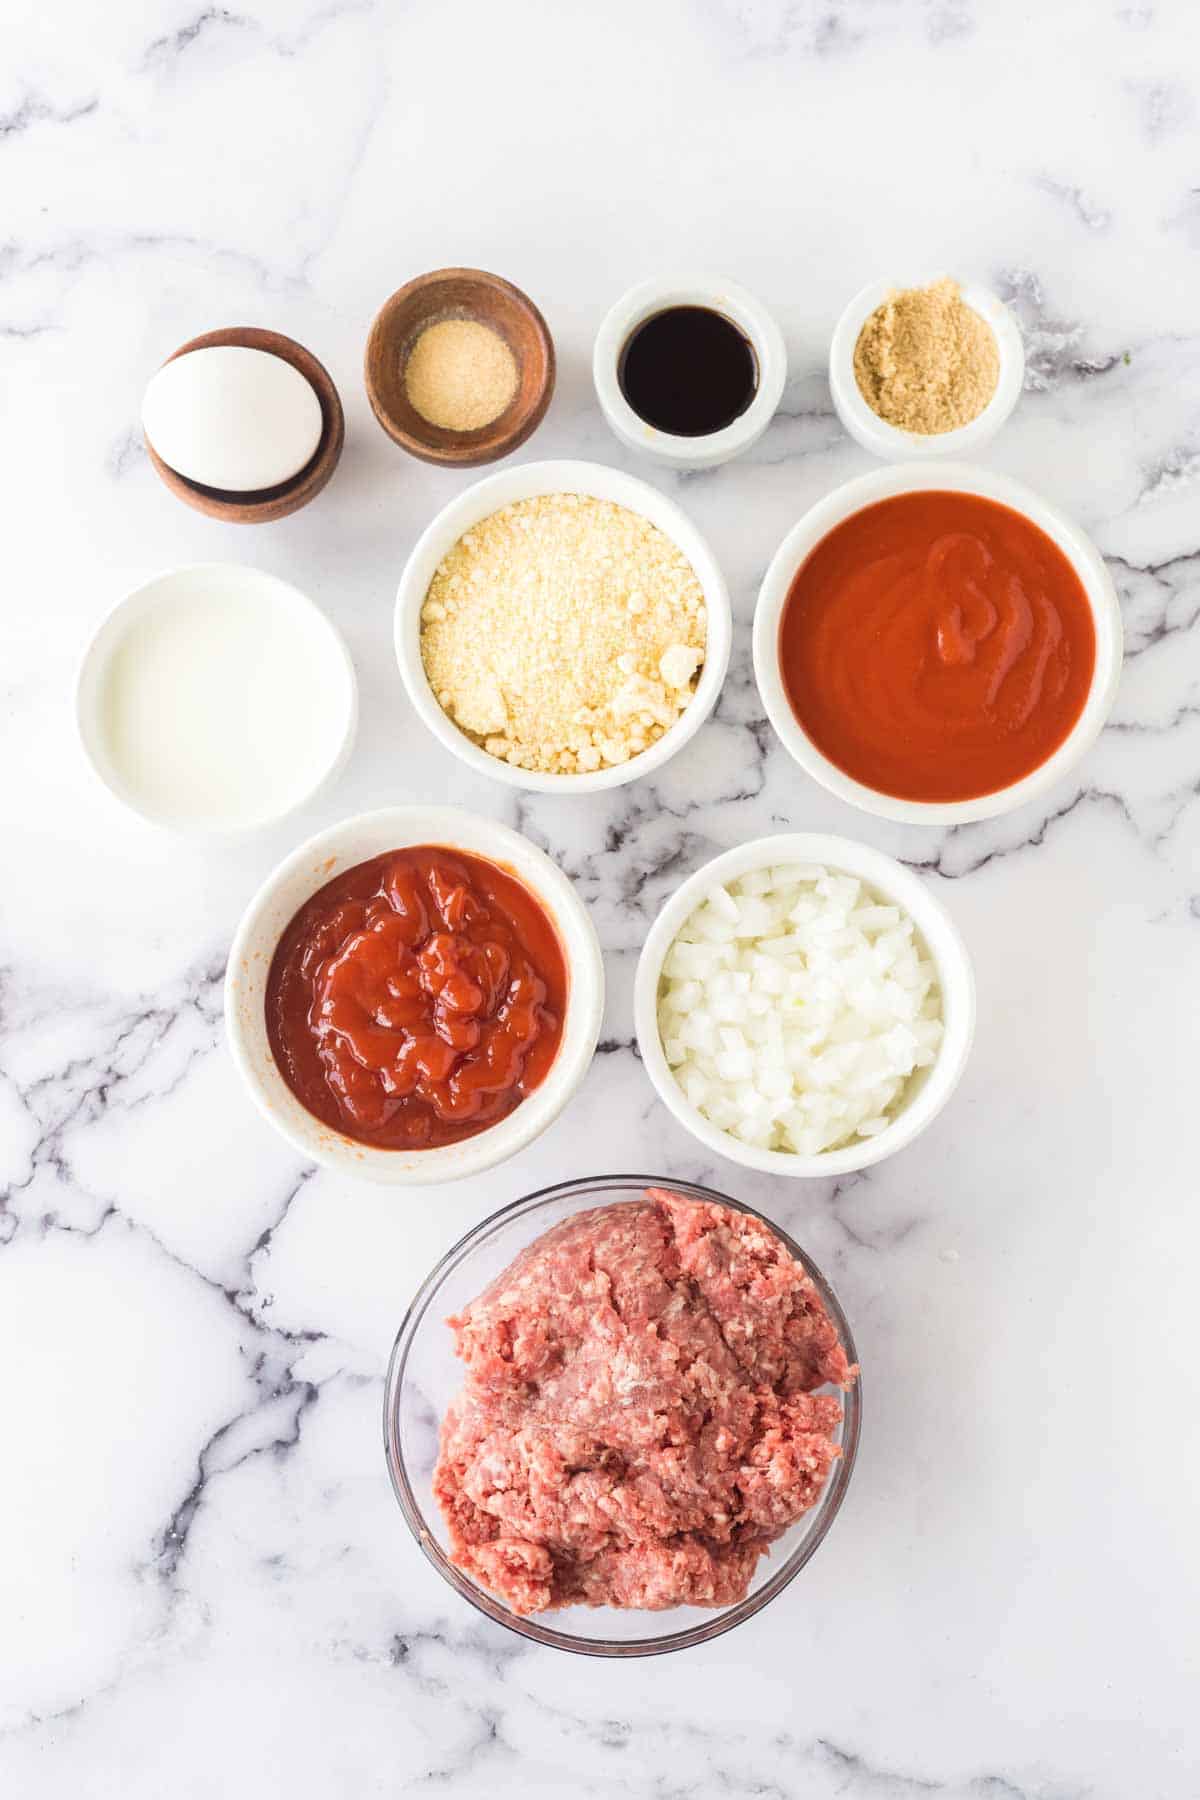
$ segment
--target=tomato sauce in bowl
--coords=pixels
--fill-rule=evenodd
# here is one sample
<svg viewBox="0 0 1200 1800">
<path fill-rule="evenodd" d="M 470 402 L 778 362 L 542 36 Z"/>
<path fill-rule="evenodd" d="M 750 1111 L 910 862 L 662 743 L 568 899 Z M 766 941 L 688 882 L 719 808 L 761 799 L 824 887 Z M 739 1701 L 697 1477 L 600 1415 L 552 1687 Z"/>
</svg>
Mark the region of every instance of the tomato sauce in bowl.
<svg viewBox="0 0 1200 1800">
<path fill-rule="evenodd" d="M 882 794 L 909 801 L 942 803 L 977 799 L 1008 787 L 1037 770 L 1069 737 L 1087 702 L 1096 662 L 1096 628 L 1087 592 L 1071 561 L 1048 534 L 1021 513 L 997 501 L 960 490 L 920 489 L 869 504 L 834 526 L 809 554 L 792 580 L 779 622 L 778 655 L 784 694 L 800 727 L 817 750 L 852 779 Z"/>
<path fill-rule="evenodd" d="M 484 858 L 437 845 L 391 851 L 344 871 L 313 894 L 286 926 L 273 956 L 265 996 L 267 1034 L 273 1056 L 287 1085 L 310 1114 L 346 1136 L 384 1150 L 434 1149 L 473 1136 L 510 1114 L 546 1077 L 561 1042 L 568 988 L 566 961 L 554 924 L 542 904 L 520 880 Z"/>
</svg>

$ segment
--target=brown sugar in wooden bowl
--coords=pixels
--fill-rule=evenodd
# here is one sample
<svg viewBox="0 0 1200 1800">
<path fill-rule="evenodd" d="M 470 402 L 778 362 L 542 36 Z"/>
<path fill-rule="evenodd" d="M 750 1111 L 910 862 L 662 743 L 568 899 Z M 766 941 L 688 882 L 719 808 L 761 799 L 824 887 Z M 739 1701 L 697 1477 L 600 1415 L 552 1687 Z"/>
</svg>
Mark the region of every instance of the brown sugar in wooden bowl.
<svg viewBox="0 0 1200 1800">
<path fill-rule="evenodd" d="M 267 523 L 286 517 L 309 503 L 327 485 L 341 457 L 345 436 L 344 412 L 337 388 L 327 370 L 305 347 L 281 333 L 253 327 L 229 327 L 203 334 L 185 343 L 167 359 L 168 363 L 197 350 L 218 347 L 250 348 L 275 355 L 295 367 L 315 391 L 321 408 L 322 430 L 317 449 L 307 465 L 283 484 L 250 492 L 213 488 L 189 480 L 167 465 L 145 438 L 149 460 L 165 486 L 180 500 L 210 517 L 232 523 Z"/>
<path fill-rule="evenodd" d="M 470 467 L 495 461 L 521 446 L 541 423 L 553 394 L 556 366 L 553 341 L 541 312 L 523 292 L 497 275 L 468 268 L 445 268 L 420 276 L 399 289 L 384 304 L 373 322 L 365 354 L 364 377 L 369 401 L 381 426 L 398 445 L 422 460 L 447 466 Z M 516 361 L 518 378 L 512 398 L 494 420 L 474 430 L 454 430 L 431 423 L 414 408 L 406 389 L 406 363 L 420 335 L 429 327 L 449 319 L 470 320 L 491 328 L 504 340 Z"/>
</svg>

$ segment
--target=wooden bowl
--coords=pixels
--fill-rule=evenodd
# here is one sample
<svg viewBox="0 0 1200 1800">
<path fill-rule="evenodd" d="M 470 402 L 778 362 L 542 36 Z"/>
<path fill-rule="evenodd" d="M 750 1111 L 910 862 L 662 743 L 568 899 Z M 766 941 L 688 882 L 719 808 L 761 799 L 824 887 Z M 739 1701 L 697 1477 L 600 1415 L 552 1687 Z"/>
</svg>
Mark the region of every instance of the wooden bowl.
<svg viewBox="0 0 1200 1800">
<path fill-rule="evenodd" d="M 305 467 L 283 484 L 250 492 L 217 489 L 190 481 L 164 463 L 146 438 L 148 458 L 163 483 L 177 498 L 210 517 L 233 523 L 264 523 L 280 519 L 304 507 L 327 485 L 341 457 L 345 436 L 344 410 L 335 385 L 325 367 L 303 346 L 278 332 L 250 327 L 232 327 L 210 332 L 189 340 L 167 359 L 168 363 L 193 351 L 213 347 L 251 348 L 277 355 L 297 369 L 317 393 L 324 425 L 317 450 Z"/>
<path fill-rule="evenodd" d="M 468 268 L 446 268 L 420 276 L 396 291 L 377 313 L 368 338 L 364 370 L 366 390 L 375 416 L 389 436 L 412 455 L 431 463 L 460 467 L 479 466 L 509 454 L 529 438 L 544 416 L 554 389 L 556 365 L 553 341 L 541 312 L 522 291 L 496 275 Z M 494 329 L 510 347 L 518 367 L 518 387 L 507 408 L 487 425 L 471 431 L 455 431 L 430 423 L 410 404 L 404 383 L 408 357 L 422 330 L 445 319 L 471 319 Z"/>
</svg>

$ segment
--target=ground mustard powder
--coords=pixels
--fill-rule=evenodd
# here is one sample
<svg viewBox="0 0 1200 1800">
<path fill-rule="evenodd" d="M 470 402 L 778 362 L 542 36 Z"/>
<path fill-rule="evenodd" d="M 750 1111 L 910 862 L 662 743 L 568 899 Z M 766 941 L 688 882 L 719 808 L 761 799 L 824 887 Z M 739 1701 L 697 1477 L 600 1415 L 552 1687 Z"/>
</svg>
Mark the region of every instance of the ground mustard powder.
<svg viewBox="0 0 1200 1800">
<path fill-rule="evenodd" d="M 475 431 L 493 422 L 509 404 L 518 386 L 519 372 L 513 352 L 496 330 L 473 319 L 446 319 L 428 326 L 419 336 L 409 356 L 404 377 L 408 399 L 419 415 L 435 426 L 457 432 Z"/>
</svg>

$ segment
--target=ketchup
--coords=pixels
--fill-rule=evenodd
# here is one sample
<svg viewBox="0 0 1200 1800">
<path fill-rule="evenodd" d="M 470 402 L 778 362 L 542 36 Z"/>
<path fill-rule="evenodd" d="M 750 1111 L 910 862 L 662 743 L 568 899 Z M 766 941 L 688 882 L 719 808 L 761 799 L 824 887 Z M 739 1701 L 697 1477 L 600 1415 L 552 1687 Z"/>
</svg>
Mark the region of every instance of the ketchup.
<svg viewBox="0 0 1200 1800">
<path fill-rule="evenodd" d="M 868 506 L 836 526 L 815 548 L 794 577 L 782 614 L 778 643 L 782 683 L 797 720 L 814 745 L 847 775 L 880 793 L 915 801 L 946 802 L 977 798 L 1009 786 L 1039 768 L 1067 738 L 1086 704 L 1095 664 L 1095 629 L 1087 594 L 1069 559 L 1042 530 L 1022 514 L 987 498 L 959 492 L 921 490 Z"/>
<path fill-rule="evenodd" d="M 314 893 L 286 927 L 273 957 L 266 989 L 266 1022 L 271 1049 L 286 1083 L 307 1110 L 336 1131 L 378 1148 L 408 1150 L 443 1146 L 476 1134 L 506 1116 L 544 1079 L 560 1045 L 568 985 L 564 957 L 553 923 L 539 901 L 515 878 L 490 862 L 457 850 L 424 846 L 397 850 L 351 868 Z"/>
</svg>

